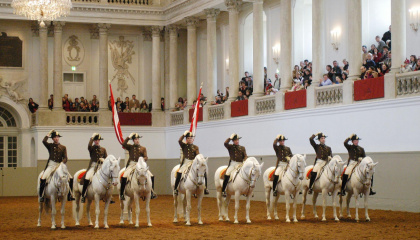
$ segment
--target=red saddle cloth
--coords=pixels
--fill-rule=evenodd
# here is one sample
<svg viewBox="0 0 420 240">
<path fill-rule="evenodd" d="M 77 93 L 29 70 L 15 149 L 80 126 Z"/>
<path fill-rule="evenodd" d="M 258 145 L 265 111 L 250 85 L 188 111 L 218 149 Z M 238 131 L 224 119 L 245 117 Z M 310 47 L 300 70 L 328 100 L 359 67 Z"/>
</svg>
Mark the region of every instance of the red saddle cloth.
<svg viewBox="0 0 420 240">
<path fill-rule="evenodd" d="M 313 169 L 312 167 L 307 173 L 306 178 L 309 179 L 310 179 L 311 171 L 312 173 Z"/>
<path fill-rule="evenodd" d="M 275 169 L 274 169 L 271 171 L 270 172 L 268 176 L 269 181 L 273 181 L 274 177 Z"/>
<path fill-rule="evenodd" d="M 220 174 L 220 179 L 222 179 L 223 181 L 224 177 L 224 176 L 227 170 L 227 168 L 226 168 L 222 170 Z"/>
<path fill-rule="evenodd" d="M 342 178 L 344 174 L 347 168 L 348 167 L 345 167 L 341 175 Z"/>
</svg>

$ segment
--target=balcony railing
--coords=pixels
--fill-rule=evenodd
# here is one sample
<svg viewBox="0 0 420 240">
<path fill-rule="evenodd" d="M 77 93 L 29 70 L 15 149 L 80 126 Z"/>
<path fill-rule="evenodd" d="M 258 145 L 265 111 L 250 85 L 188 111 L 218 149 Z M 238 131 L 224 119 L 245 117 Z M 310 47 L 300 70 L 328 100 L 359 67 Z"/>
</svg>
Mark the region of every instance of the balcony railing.
<svg viewBox="0 0 420 240">
<path fill-rule="evenodd" d="M 122 5 L 142 6 L 149 6 L 153 5 L 153 0 L 71 0 L 72 2 L 79 3 L 88 3 L 103 4 Z"/>
<path fill-rule="evenodd" d="M 182 125 L 184 122 L 184 111 L 177 111 L 175 112 L 171 112 L 170 115 L 170 125 L 173 126 L 178 125 Z"/>
<path fill-rule="evenodd" d="M 409 96 L 420 95 L 420 72 L 416 71 L 415 72 L 411 72 L 403 74 L 397 74 L 396 79 L 396 89 L 397 97 L 402 97 Z"/>
<path fill-rule="evenodd" d="M 270 113 L 275 112 L 276 108 L 276 100 L 275 95 L 270 95 L 272 96 L 267 96 L 256 98 L 255 103 L 255 112 L 257 115 Z"/>
<path fill-rule="evenodd" d="M 99 125 L 99 113 L 97 112 L 66 112 L 66 124 L 69 125 Z"/>
<path fill-rule="evenodd" d="M 343 102 L 343 84 L 336 84 L 336 85 L 317 87 L 315 88 L 316 104 L 317 106 L 324 105 L 328 105 L 339 104 Z"/>
<path fill-rule="evenodd" d="M 215 120 L 219 120 L 224 119 L 224 105 L 215 105 L 213 106 L 209 106 L 208 109 L 208 113 L 209 119 L 210 121 Z"/>
</svg>

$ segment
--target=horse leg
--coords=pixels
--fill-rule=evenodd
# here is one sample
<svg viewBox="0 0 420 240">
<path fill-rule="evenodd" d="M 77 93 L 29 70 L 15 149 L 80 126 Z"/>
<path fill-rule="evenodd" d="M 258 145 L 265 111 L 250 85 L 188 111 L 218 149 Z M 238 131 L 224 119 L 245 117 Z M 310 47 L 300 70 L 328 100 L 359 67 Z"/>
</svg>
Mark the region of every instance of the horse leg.
<svg viewBox="0 0 420 240">
<path fill-rule="evenodd" d="M 273 198 L 272 204 L 274 205 L 273 207 L 273 211 L 275 220 L 279 220 L 277 208 L 278 202 L 280 195 L 280 193 L 279 190 L 277 196 Z"/>
<path fill-rule="evenodd" d="M 91 220 L 90 211 L 90 207 L 92 203 L 92 200 L 88 199 L 87 205 L 86 207 L 87 215 L 88 225 L 90 226 L 94 225 L 93 224 Z"/>
<path fill-rule="evenodd" d="M 104 214 L 104 228 L 107 229 L 109 228 L 107 221 L 109 207 L 111 199 L 111 196 L 109 196 L 105 203 Z"/>
<path fill-rule="evenodd" d="M 230 201 L 230 200 L 232 196 L 228 194 L 226 197 L 224 204 L 224 209 L 225 221 L 230 221 L 229 217 L 228 216 L 228 208 Z"/>
<path fill-rule="evenodd" d="M 290 207 L 290 198 L 289 194 L 290 195 L 289 191 L 285 191 L 285 195 L 283 196 L 285 196 L 286 212 L 286 222 L 289 223 L 290 223 L 289 213 Z"/>
<path fill-rule="evenodd" d="M 248 224 L 251 223 L 250 216 L 249 218 L 250 203 L 250 199 L 252 195 L 253 194 L 248 194 L 246 201 L 246 220 Z"/>
<path fill-rule="evenodd" d="M 200 193 L 198 195 L 197 209 L 198 211 L 198 224 L 201 225 L 203 224 L 201 217 L 201 207 L 202 201 L 204 194 L 204 188 L 202 192 L 201 190 Z"/>
<path fill-rule="evenodd" d="M 239 208 L 239 203 L 240 193 L 241 192 L 237 191 L 235 193 L 235 208 L 234 223 L 236 224 L 240 223 L 238 222 L 238 218 L 237 216 Z"/>
<path fill-rule="evenodd" d="M 370 220 L 368 213 L 368 198 L 370 189 L 366 191 L 365 190 L 364 200 L 365 216 L 367 222 L 371 221 Z"/>
<path fill-rule="evenodd" d="M 132 212 L 133 206 L 133 200 L 130 196 L 128 200 L 126 200 L 127 204 L 128 208 L 127 206 L 128 218 L 129 224 L 133 224 L 132 218 L 133 210 Z"/>
<path fill-rule="evenodd" d="M 346 212 L 347 210 L 347 218 L 351 218 L 350 207 L 350 203 L 352 195 L 353 194 L 348 193 L 346 199 L 346 203 L 347 207 Z"/>
<path fill-rule="evenodd" d="M 134 193 L 134 200 L 136 207 L 136 222 L 135 227 L 139 227 L 139 216 L 140 212 L 139 199 L 139 195 L 136 193 Z"/>
<path fill-rule="evenodd" d="M 56 200 L 54 196 L 51 196 L 51 212 L 52 224 L 51 229 L 56 229 L 55 217 L 56 213 Z"/>
<path fill-rule="evenodd" d="M 77 199 L 76 198 L 75 205 L 76 203 L 75 212 L 75 222 L 76 220 L 75 226 L 80 226 L 79 220 L 80 220 L 79 212 L 80 210 L 80 201 Z"/>
<path fill-rule="evenodd" d="M 96 216 L 95 227 L 93 228 L 99 228 L 99 220 L 100 208 L 99 204 L 100 202 L 100 198 L 99 194 L 95 194 L 94 196 L 95 200 L 95 212 Z"/>
<path fill-rule="evenodd" d="M 343 201 L 343 195 L 342 197 L 340 193 L 339 199 L 339 203 L 340 207 L 339 210 L 339 218 L 343 218 L 343 211 L 342 207 Z"/>
<path fill-rule="evenodd" d="M 191 195 L 192 195 L 190 190 L 186 190 L 186 192 L 185 197 L 187 202 L 185 218 L 186 222 L 186 225 L 189 226 L 191 225 L 190 220 L 191 204 Z"/>
<path fill-rule="evenodd" d="M 65 208 L 66 200 L 67 200 L 64 196 L 62 201 L 61 208 L 61 228 L 63 229 L 67 228 L 65 226 L 64 220 L 65 214 Z"/>
<path fill-rule="evenodd" d="M 150 205 L 151 195 L 150 191 L 147 192 L 149 192 L 146 198 L 146 204 L 145 209 L 147 217 L 148 228 L 149 227 L 151 227 L 152 226 L 150 218 Z"/>
<path fill-rule="evenodd" d="M 173 223 L 177 223 L 178 221 L 177 207 L 178 205 L 178 196 L 174 194 L 173 193 L 174 203 L 174 218 Z"/>
<path fill-rule="evenodd" d="M 359 193 L 356 191 L 354 191 L 355 199 L 355 219 L 358 223 L 359 219 L 358 211 L 359 205 Z"/>
<path fill-rule="evenodd" d="M 182 199 L 183 205 L 183 212 L 184 222 L 186 222 L 186 214 L 187 202 L 186 195 L 184 194 L 182 195 L 183 199 L 182 197 L 183 201 Z"/>
<path fill-rule="evenodd" d="M 305 208 L 307 197 L 307 188 L 303 188 L 302 204 L 301 217 L 301 219 L 305 219 Z"/>
<path fill-rule="evenodd" d="M 217 191 L 217 202 L 219 213 L 219 221 L 223 221 L 223 201 L 221 192 Z"/>
<path fill-rule="evenodd" d="M 120 207 L 121 209 L 120 220 L 119 224 L 124 224 L 124 201 L 120 200 Z"/>
<path fill-rule="evenodd" d="M 312 201 L 313 205 L 313 213 L 315 218 L 317 219 L 319 218 L 317 214 L 316 207 L 316 203 L 319 192 L 315 192 L 314 190 Z"/>
<path fill-rule="evenodd" d="M 270 211 L 270 196 L 271 188 L 267 187 L 265 189 L 266 204 L 267 212 L 267 220 L 271 220 Z"/>
<path fill-rule="evenodd" d="M 293 197 L 294 195 L 293 202 L 293 222 L 298 222 L 296 215 L 297 203 L 297 191 L 296 189 L 294 193 Z"/>
<path fill-rule="evenodd" d="M 327 188 L 323 188 L 325 189 L 322 189 L 322 196 L 323 206 L 322 221 L 326 221 L 326 214 L 325 214 L 327 202 L 328 189 Z"/>
<path fill-rule="evenodd" d="M 338 189 L 334 189 L 332 194 L 333 208 L 333 213 L 334 219 L 335 221 L 339 221 L 339 217 L 338 219 L 336 210 L 337 206 L 336 197 L 338 193 Z"/>
<path fill-rule="evenodd" d="M 41 225 L 41 217 L 43 209 L 43 204 L 44 204 L 43 202 L 39 202 L 39 216 L 37 226 L 40 227 Z"/>
</svg>

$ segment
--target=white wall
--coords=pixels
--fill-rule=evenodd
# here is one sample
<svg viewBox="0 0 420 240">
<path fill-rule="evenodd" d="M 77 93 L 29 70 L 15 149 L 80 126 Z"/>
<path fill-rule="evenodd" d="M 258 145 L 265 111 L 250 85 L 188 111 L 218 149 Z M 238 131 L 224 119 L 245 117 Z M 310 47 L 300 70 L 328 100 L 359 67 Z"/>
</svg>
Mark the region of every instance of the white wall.
<svg viewBox="0 0 420 240">
<path fill-rule="evenodd" d="M 274 75 L 277 69 L 281 72 L 282 65 L 281 63 L 277 64 L 274 62 L 272 52 L 272 47 L 276 45 L 280 44 L 280 31 L 279 22 L 281 21 L 280 10 L 279 4 L 272 6 L 265 6 L 264 10 L 267 16 L 267 68 L 267 72 L 268 78 L 274 79 Z"/>
<path fill-rule="evenodd" d="M 391 25 L 391 0 L 362 0 L 362 5 L 366 10 L 362 11 L 367 15 L 362 15 L 362 41 L 363 45 L 366 45 L 370 50 L 370 45 L 373 44 L 377 45 L 375 38 L 378 34 L 382 38 L 383 34 L 389 29 L 389 25 Z"/>
<path fill-rule="evenodd" d="M 407 28 L 406 33 L 407 34 L 406 41 L 407 42 L 406 47 L 406 55 L 408 59 L 410 55 L 414 55 L 413 54 L 417 56 L 417 59 L 420 55 L 420 43 L 419 45 L 420 39 L 420 30 L 416 31 L 412 30 L 409 24 L 410 24 L 409 14 L 408 10 L 411 8 L 415 8 L 420 9 L 420 1 L 418 0 L 406 0 L 406 7 L 407 9 L 406 14 L 407 18 L 406 23 Z"/>
<path fill-rule="evenodd" d="M 342 65 L 342 60 L 347 57 L 347 39 L 351 34 L 349 36 L 347 25 L 347 19 L 348 19 L 345 1 L 326 0 L 325 3 L 326 22 L 325 31 L 325 65 L 333 65 L 333 61 L 337 60 L 340 65 Z M 334 50 L 332 46 L 331 31 L 338 30 L 339 32 L 339 37 L 338 37 L 340 44 L 338 50 Z"/>
<path fill-rule="evenodd" d="M 293 12 L 293 40 L 294 56 L 293 65 L 299 65 L 300 61 L 307 59 L 311 62 L 312 60 L 312 0 L 296 0 L 295 6 Z"/>
</svg>

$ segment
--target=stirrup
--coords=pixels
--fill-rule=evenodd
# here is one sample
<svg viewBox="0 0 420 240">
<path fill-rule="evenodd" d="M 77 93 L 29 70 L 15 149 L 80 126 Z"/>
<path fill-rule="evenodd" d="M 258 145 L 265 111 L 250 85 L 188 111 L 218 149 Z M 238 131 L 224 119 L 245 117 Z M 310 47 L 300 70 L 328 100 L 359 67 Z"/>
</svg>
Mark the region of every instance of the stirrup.
<svg viewBox="0 0 420 240">
<path fill-rule="evenodd" d="M 223 193 L 222 191 L 222 196 L 226 198 L 227 196 L 226 191 L 224 191 Z"/>
<path fill-rule="evenodd" d="M 178 189 L 175 189 L 174 191 L 174 195 L 177 196 L 178 196 Z"/>
<path fill-rule="evenodd" d="M 120 200 L 123 201 L 125 200 L 124 194 L 121 194 L 120 196 Z"/>
<path fill-rule="evenodd" d="M 114 204 L 116 202 L 114 200 L 110 200 L 110 204 Z"/>
<path fill-rule="evenodd" d="M 39 200 L 40 203 L 44 202 L 44 197 L 40 197 Z"/>
<path fill-rule="evenodd" d="M 204 192 L 205 195 L 209 195 L 209 193 L 208 189 L 205 189 Z"/>
<path fill-rule="evenodd" d="M 82 197 L 81 199 L 81 203 L 85 203 L 85 197 Z"/>
<path fill-rule="evenodd" d="M 346 192 L 344 191 L 340 192 L 339 191 L 338 195 L 345 196 L 346 194 Z"/>
<path fill-rule="evenodd" d="M 369 195 L 375 195 L 377 193 L 371 188 L 370 187 L 370 191 Z"/>
<path fill-rule="evenodd" d="M 277 195 L 277 190 L 273 190 L 273 196 L 276 197 Z"/>
<path fill-rule="evenodd" d="M 308 190 L 308 194 L 310 194 L 311 195 L 313 191 L 311 188 Z"/>
</svg>

